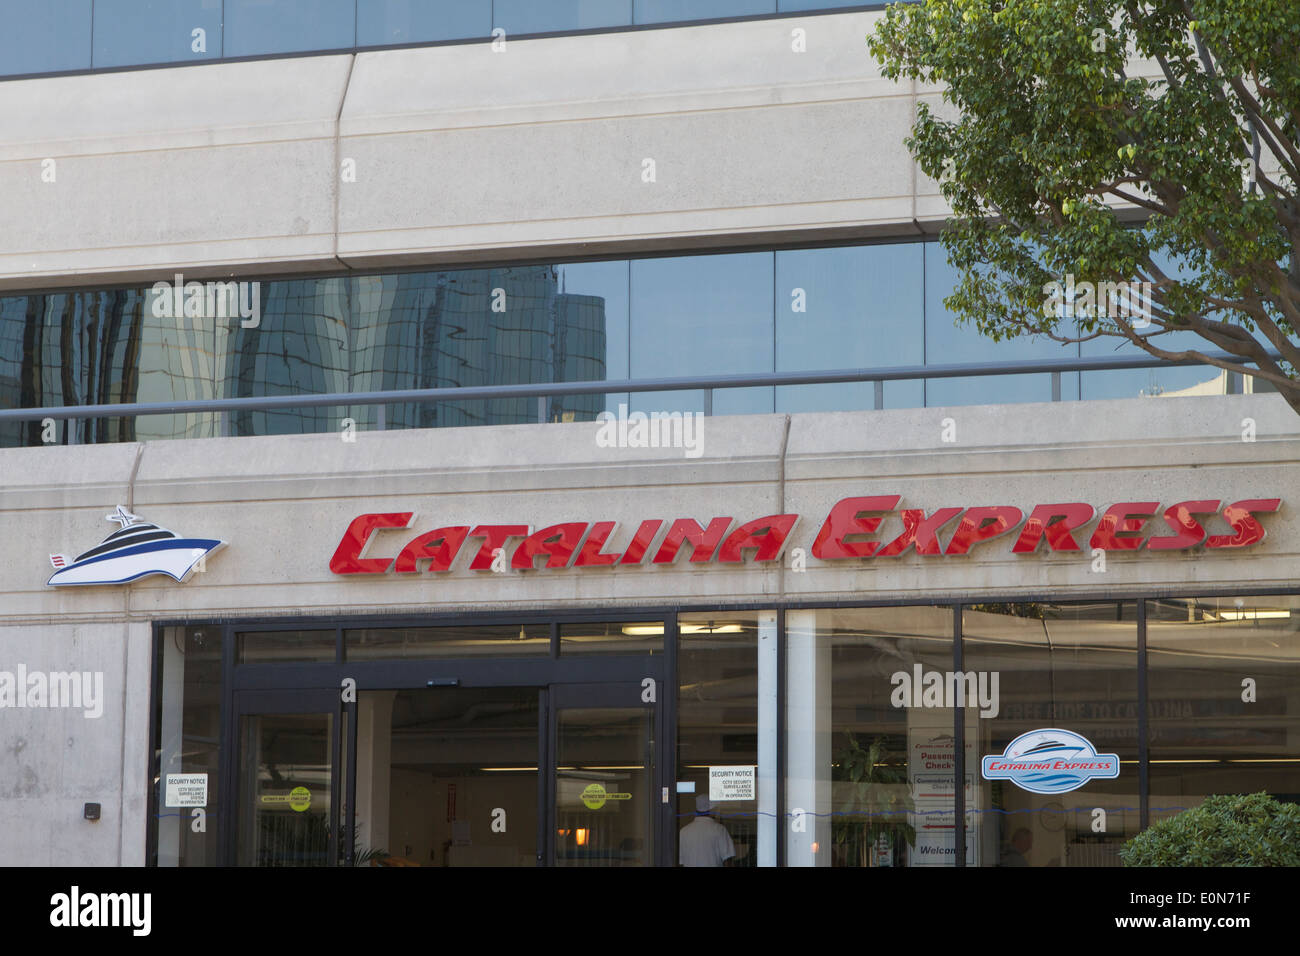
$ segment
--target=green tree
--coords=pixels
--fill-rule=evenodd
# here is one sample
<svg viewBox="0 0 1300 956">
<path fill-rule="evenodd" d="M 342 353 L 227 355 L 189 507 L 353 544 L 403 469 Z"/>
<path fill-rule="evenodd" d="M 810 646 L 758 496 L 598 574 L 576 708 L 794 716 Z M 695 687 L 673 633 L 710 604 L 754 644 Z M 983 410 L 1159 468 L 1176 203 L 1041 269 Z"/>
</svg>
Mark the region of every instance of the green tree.
<svg viewBox="0 0 1300 956">
<path fill-rule="evenodd" d="M 940 239 L 962 279 L 945 305 L 994 340 L 1035 333 L 1066 343 L 1115 335 L 1163 359 L 1200 358 L 1217 367 L 1265 379 L 1300 413 L 1300 203 L 1297 199 L 1300 163 L 1300 5 L 1294 0 L 927 0 L 891 6 L 866 40 L 886 76 L 943 85 L 943 107 L 921 104 L 907 145 L 925 173 L 937 180 L 954 213 Z M 1070 276 L 1093 283 L 1149 282 L 1149 305 L 1117 293 L 1063 305 L 1060 292 Z M 1169 343 L 1169 334 L 1193 331 L 1214 347 L 1184 348 Z M 1230 354 L 1227 360 L 1206 358 L 1217 349 Z"/>
<path fill-rule="evenodd" d="M 1125 866 L 1229 867 L 1254 866 L 1300 866 L 1300 805 L 1280 803 L 1264 792 L 1248 795 L 1211 795 L 1199 806 L 1157 823 L 1127 842 L 1119 854 Z"/>
</svg>

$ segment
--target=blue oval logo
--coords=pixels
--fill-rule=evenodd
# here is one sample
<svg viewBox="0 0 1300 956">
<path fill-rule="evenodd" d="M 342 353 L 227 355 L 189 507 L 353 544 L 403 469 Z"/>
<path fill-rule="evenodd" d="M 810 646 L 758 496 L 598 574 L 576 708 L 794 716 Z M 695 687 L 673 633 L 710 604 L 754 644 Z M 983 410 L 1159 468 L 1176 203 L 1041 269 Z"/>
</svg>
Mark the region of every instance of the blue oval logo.
<svg viewBox="0 0 1300 956">
<path fill-rule="evenodd" d="M 1056 728 L 1045 728 L 1022 734 L 1009 743 L 1001 755 L 987 756 L 982 759 L 982 776 L 988 780 L 1009 780 L 1023 790 L 1041 794 L 1058 794 L 1078 789 L 1094 778 L 1111 779 L 1119 777 L 1120 765 L 1117 754 L 1099 754 L 1089 740 L 1074 732 Z"/>
</svg>

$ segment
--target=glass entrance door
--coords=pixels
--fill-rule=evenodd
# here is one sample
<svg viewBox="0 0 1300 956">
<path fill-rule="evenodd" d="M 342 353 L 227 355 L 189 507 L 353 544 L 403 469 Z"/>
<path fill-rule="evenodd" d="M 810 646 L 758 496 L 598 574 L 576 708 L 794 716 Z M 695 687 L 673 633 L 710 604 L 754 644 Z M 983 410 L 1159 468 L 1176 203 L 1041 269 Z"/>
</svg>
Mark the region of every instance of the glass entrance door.
<svg viewBox="0 0 1300 956">
<path fill-rule="evenodd" d="M 358 863 L 382 866 L 507 867 L 538 865 L 541 796 L 539 792 L 541 689 L 528 687 L 436 687 L 415 689 L 364 691 L 359 695 L 355 826 L 358 844 Z"/>
<path fill-rule="evenodd" d="M 342 715 L 339 695 L 330 691 L 298 691 L 285 693 L 245 692 L 236 695 L 237 787 L 234 862 L 238 865 L 282 867 L 330 865 L 339 859 L 339 792 Z"/>
<path fill-rule="evenodd" d="M 549 793 L 553 824 L 548 831 L 551 865 L 596 867 L 656 865 L 657 857 L 656 831 L 661 801 L 654 800 L 657 782 L 656 751 L 657 728 L 654 702 L 646 700 L 643 685 L 636 683 L 559 685 L 552 689 L 551 734 L 553 759 L 549 777 Z"/>
</svg>

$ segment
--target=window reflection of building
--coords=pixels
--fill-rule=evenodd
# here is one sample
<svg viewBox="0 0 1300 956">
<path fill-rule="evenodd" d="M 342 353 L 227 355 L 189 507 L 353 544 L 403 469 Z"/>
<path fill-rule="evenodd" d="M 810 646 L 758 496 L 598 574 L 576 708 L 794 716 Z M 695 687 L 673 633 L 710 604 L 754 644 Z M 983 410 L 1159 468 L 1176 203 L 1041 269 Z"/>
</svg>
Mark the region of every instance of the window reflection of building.
<svg viewBox="0 0 1300 956">
<path fill-rule="evenodd" d="M 103 291 L 5 297 L 0 300 L 0 407 L 47 407 L 67 405 L 109 404 L 132 400 L 137 390 L 141 295 L 129 290 Z M 57 424 L 57 441 L 83 443 L 135 440 L 135 423 L 127 419 L 103 418 Z M 0 444 L 41 444 L 44 428 L 40 421 L 0 427 Z"/>
<path fill-rule="evenodd" d="M 958 278 L 933 242 L 886 242 L 850 246 L 311 278 L 260 282 L 261 322 L 245 329 L 238 317 L 156 315 L 148 288 L 0 296 L 0 407 L 41 407 L 97 401 L 149 401 L 762 372 L 937 363 L 1085 358 L 1112 354 L 1106 343 L 1064 348 L 1045 338 L 996 343 L 955 322 L 942 303 Z M 582 420 L 623 403 L 642 411 L 703 411 L 703 391 L 688 390 L 586 397 L 517 398 L 416 404 L 155 416 L 72 425 L 75 441 L 295 433 L 336 429 L 348 417 L 363 428 L 423 427 Z M 1048 401 L 1055 395 L 1051 373 L 715 390 L 714 414 L 823 411 Z M 1204 366 L 1062 373 L 1057 377 L 1061 401 L 1176 394 L 1206 389 Z M 41 429 L 34 425 L 0 427 L 4 444 L 40 444 Z M 1258 382 L 1216 378 L 1214 393 L 1259 390 Z"/>
<path fill-rule="evenodd" d="M 0 407 L 42 407 L 96 403 L 146 402 L 585 380 L 605 378 L 605 311 L 602 297 L 564 292 L 553 265 L 527 267 L 291 280 L 259 283 L 260 321 L 245 326 L 237 314 L 174 315 L 169 302 L 157 302 L 149 288 L 0 297 Z M 57 441 L 77 443 L 239 435 L 291 434 L 334 430 L 349 416 L 362 428 L 380 426 L 380 411 L 375 405 L 348 408 L 312 407 L 229 413 L 193 413 L 73 422 L 71 437 L 59 426 Z M 528 423 L 539 420 L 536 399 L 499 400 L 392 405 L 383 410 L 384 428 Z M 546 400 L 546 420 L 592 420 L 604 406 L 603 396 L 556 396 Z M 0 425 L 0 445 L 41 445 L 40 422 Z"/>
</svg>

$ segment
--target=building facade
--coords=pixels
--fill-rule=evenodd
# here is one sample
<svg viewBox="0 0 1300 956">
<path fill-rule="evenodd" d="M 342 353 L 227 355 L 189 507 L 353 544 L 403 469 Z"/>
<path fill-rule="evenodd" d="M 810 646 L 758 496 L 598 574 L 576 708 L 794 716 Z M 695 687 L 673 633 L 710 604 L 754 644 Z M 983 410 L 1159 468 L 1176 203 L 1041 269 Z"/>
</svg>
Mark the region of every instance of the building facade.
<svg viewBox="0 0 1300 956">
<path fill-rule="evenodd" d="M 0 377 L 0 525 L 10 546 L 0 577 L 0 859 L 31 865 L 676 865 L 681 827 L 708 811 L 729 831 L 735 866 L 1115 866 L 1124 839 L 1215 792 L 1300 793 L 1300 593 L 1293 503 L 1300 423 L 1279 396 L 1205 368 L 1097 369 L 951 376 L 947 364 L 1102 358 L 1104 346 L 984 341 L 943 308 L 955 278 L 934 240 L 947 209 L 901 145 L 917 105 L 938 91 L 884 81 L 862 42 L 880 12 L 715 4 L 633 3 L 595 23 L 578 3 L 470 5 L 434 17 L 360 0 L 307 17 L 294 5 L 199 1 L 141 29 L 125 3 L 64 4 L 63 23 L 86 23 L 85 45 L 42 46 L 47 14 L 0 6 L 25 40 L 0 83 Z M 623 382 L 627 390 L 303 405 L 163 408 L 173 402 L 591 382 Z M 914 377 L 684 389 L 666 378 L 920 367 Z M 66 408 L 156 402 L 151 414 Z"/>
</svg>

